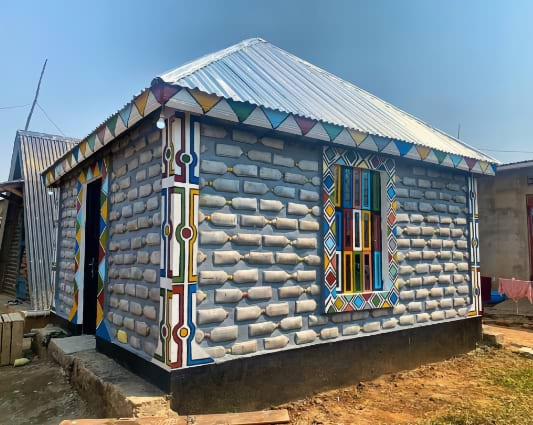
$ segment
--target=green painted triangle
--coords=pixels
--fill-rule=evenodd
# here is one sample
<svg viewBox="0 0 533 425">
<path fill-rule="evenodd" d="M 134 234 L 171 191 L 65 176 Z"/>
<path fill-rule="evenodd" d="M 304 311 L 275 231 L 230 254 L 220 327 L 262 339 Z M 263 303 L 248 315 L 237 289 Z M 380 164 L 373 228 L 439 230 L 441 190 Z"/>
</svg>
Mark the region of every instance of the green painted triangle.
<svg viewBox="0 0 533 425">
<path fill-rule="evenodd" d="M 109 129 L 113 136 L 115 136 L 115 130 L 119 114 L 117 113 L 108 120 L 107 125 L 108 129 Z"/>
<path fill-rule="evenodd" d="M 443 162 L 447 155 L 447 153 L 437 150 L 433 150 L 434 153 L 438 160 L 439 164 L 440 164 Z"/>
<path fill-rule="evenodd" d="M 91 151 L 94 152 L 95 143 L 96 135 L 94 132 L 93 134 L 91 134 L 87 140 L 88 146 L 89 146 Z"/>
<path fill-rule="evenodd" d="M 239 122 L 243 122 L 247 119 L 256 107 L 256 106 L 251 104 L 247 102 L 236 102 L 230 99 L 227 100 L 227 101 L 231 108 L 238 118 Z"/>
</svg>

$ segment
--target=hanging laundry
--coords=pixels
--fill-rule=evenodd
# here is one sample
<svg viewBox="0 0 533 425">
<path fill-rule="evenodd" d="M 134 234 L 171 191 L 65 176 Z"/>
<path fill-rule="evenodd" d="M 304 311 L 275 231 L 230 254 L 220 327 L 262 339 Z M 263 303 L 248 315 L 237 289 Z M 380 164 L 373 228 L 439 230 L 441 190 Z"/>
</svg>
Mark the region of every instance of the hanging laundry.
<svg viewBox="0 0 533 425">
<path fill-rule="evenodd" d="M 505 293 L 507 297 L 515 301 L 521 298 L 528 298 L 529 302 L 533 304 L 533 283 L 530 281 L 524 281 L 513 279 L 505 279 L 499 278 L 499 287 L 498 291 L 500 295 Z"/>
</svg>

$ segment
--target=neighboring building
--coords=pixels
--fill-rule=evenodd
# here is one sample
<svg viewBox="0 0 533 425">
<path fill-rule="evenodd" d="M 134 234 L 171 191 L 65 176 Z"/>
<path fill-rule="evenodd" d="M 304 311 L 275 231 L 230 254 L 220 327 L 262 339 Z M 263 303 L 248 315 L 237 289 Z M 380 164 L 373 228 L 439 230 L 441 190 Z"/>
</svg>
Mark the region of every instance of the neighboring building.
<svg viewBox="0 0 533 425">
<path fill-rule="evenodd" d="M 50 310 L 53 289 L 52 278 L 53 261 L 56 238 L 54 227 L 54 209 L 57 203 L 58 190 L 47 189 L 40 178 L 40 172 L 76 145 L 76 140 L 52 135 L 19 130 L 15 138 L 8 181 L 0 183 L 0 191 L 7 204 L 2 220 L 2 241 L 0 249 L 0 291 L 23 300 L 30 300 L 31 310 Z"/>
<path fill-rule="evenodd" d="M 479 188 L 480 230 L 481 272 L 482 276 L 490 277 L 495 281 L 499 278 L 514 278 L 522 280 L 533 280 L 533 160 L 525 161 L 498 166 L 498 172 L 495 178 L 483 178 L 479 180 Z"/>
<path fill-rule="evenodd" d="M 477 176 L 494 174 L 495 160 L 356 87 L 260 39 L 252 39 L 190 63 L 160 77 L 42 174 L 47 185 L 61 188 L 55 312 L 97 338 L 97 349 L 121 359 L 139 373 L 172 390 L 179 412 L 249 408 L 272 403 L 325 386 L 333 386 L 472 349 L 480 333 L 479 267 L 477 224 Z"/>
</svg>

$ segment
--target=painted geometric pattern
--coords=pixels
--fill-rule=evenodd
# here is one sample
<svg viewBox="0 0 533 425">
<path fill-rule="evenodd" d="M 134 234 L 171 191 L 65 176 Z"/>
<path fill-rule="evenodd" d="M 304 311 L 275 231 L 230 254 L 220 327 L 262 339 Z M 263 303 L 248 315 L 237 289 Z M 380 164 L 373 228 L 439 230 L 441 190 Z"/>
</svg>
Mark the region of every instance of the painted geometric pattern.
<svg viewBox="0 0 533 425">
<path fill-rule="evenodd" d="M 84 263 L 83 252 L 80 248 L 84 245 L 85 235 L 85 221 L 84 217 L 85 213 L 85 195 L 87 183 L 99 178 L 101 178 L 99 235 L 98 270 L 97 304 L 96 319 L 96 334 L 101 337 L 110 340 L 109 334 L 104 322 L 104 285 L 106 277 L 107 267 L 106 252 L 109 230 L 109 220 L 108 216 L 109 206 L 108 196 L 109 190 L 109 178 L 108 174 L 109 166 L 109 158 L 107 157 L 95 162 L 82 170 L 78 176 L 77 183 L 76 220 L 75 265 L 75 274 L 74 303 L 69 317 L 69 321 L 78 324 L 82 323 L 83 312 L 77 306 L 83 306 L 83 295 Z"/>
<path fill-rule="evenodd" d="M 480 174 L 495 175 L 496 165 L 485 161 L 468 158 L 400 140 L 378 136 L 324 122 L 318 121 L 244 102 L 238 102 L 198 91 L 171 85 L 158 81 L 113 115 L 85 139 L 43 172 L 43 181 L 48 185 L 55 182 L 79 163 L 98 150 L 160 106 L 166 105 L 180 110 L 278 131 L 308 138 L 367 150 L 426 162 Z"/>
<path fill-rule="evenodd" d="M 469 315 L 474 316 L 481 315 L 482 312 L 480 277 L 480 267 L 479 244 L 479 221 L 478 208 L 477 185 L 477 180 L 473 175 L 469 175 L 468 180 L 468 196 L 470 236 L 470 258 L 472 298 L 472 303 L 470 308 Z"/>
<path fill-rule="evenodd" d="M 166 121 L 166 126 L 163 131 L 162 180 L 161 203 L 162 207 L 161 240 L 160 295 L 160 336 L 154 356 L 155 363 L 168 369 L 174 369 L 208 363 L 213 361 L 198 345 L 194 339 L 196 328 L 195 320 L 197 281 L 198 275 L 196 258 L 198 250 L 199 168 L 200 137 L 199 124 L 187 114 L 177 114 Z"/>
<path fill-rule="evenodd" d="M 347 150 L 331 147 L 324 147 L 323 154 L 323 223 L 324 245 L 324 300 L 326 313 L 332 313 L 394 307 L 398 302 L 399 294 L 396 285 L 396 280 L 398 268 L 397 259 L 396 222 L 396 194 L 394 182 L 395 170 L 395 164 L 393 159 L 374 154 L 364 155 L 354 150 Z M 388 279 L 384 279 L 390 286 L 388 290 L 345 294 L 338 291 L 337 260 L 336 249 L 337 231 L 335 223 L 335 165 L 379 171 L 386 174 L 386 183 L 384 189 L 386 194 L 387 204 L 382 206 L 386 211 L 382 210 L 382 214 L 386 213 L 387 254 L 386 259 L 388 266 Z"/>
</svg>

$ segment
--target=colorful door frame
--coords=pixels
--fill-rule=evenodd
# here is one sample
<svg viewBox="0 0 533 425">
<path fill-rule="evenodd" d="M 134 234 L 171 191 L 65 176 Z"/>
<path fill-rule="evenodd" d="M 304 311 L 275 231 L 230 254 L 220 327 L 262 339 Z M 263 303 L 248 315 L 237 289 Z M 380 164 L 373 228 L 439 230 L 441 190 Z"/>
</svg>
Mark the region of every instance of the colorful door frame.
<svg viewBox="0 0 533 425">
<path fill-rule="evenodd" d="M 98 278 L 96 324 L 96 335 L 110 341 L 110 336 L 104 320 L 104 299 L 105 295 L 104 286 L 107 275 L 107 260 L 106 255 L 109 230 L 108 203 L 110 158 L 106 157 L 97 160 L 80 171 L 77 180 L 76 213 L 76 237 L 74 255 L 75 264 L 74 269 L 75 276 L 74 285 L 74 301 L 67 319 L 74 324 L 82 324 L 83 316 L 84 258 L 85 229 L 86 213 L 86 192 L 87 184 L 97 179 L 101 178 L 100 212 L 98 270 Z"/>
<path fill-rule="evenodd" d="M 196 319 L 196 296 L 198 276 L 197 265 L 198 242 L 199 174 L 200 135 L 200 123 L 188 113 L 176 113 L 165 121 L 165 128 L 162 132 L 162 154 L 161 228 L 160 308 L 160 335 L 153 361 L 159 366 L 169 370 L 214 362 L 195 341 Z"/>
<path fill-rule="evenodd" d="M 399 295 L 396 281 L 398 269 L 397 260 L 396 217 L 396 194 L 394 180 L 396 171 L 395 164 L 393 159 L 374 154 L 363 154 L 354 150 L 347 150 L 335 147 L 323 146 L 323 210 L 324 262 L 324 308 L 326 313 L 333 313 L 394 307 L 399 302 Z M 370 292 L 343 294 L 338 293 L 338 286 L 336 246 L 335 205 L 335 188 L 334 165 L 341 165 L 379 171 L 384 173 L 386 177 L 383 187 L 384 192 L 387 203 L 382 208 L 382 214 L 386 213 L 386 224 L 387 256 L 383 256 L 383 261 L 388 261 L 387 274 L 388 278 L 385 290 Z"/>
<path fill-rule="evenodd" d="M 482 314 L 481 286 L 480 267 L 479 244 L 479 223 L 478 206 L 477 183 L 477 179 L 473 174 L 469 174 L 467 178 L 468 182 L 468 211 L 469 231 L 470 259 L 470 291 L 471 303 L 469 311 L 469 316 L 477 316 Z"/>
</svg>

